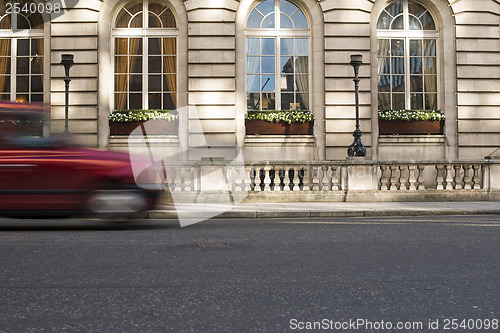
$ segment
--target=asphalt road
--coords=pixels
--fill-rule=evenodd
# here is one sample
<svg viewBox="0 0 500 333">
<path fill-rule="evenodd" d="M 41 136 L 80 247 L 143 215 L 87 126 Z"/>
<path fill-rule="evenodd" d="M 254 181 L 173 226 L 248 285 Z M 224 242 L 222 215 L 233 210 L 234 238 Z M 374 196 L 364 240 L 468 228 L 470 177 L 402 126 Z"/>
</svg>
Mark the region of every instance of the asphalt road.
<svg viewBox="0 0 500 333">
<path fill-rule="evenodd" d="M 266 332 L 311 331 L 304 328 L 323 328 L 345 332 L 493 332 L 500 315 L 500 216 L 463 216 L 456 217 L 366 218 L 254 220 L 211 220 L 181 229 L 175 221 L 139 221 L 126 225 L 80 220 L 0 220 L 0 332 Z M 467 329 L 451 326 L 459 323 L 469 325 Z M 405 329 L 397 330 L 399 324 L 407 325 Z"/>
</svg>

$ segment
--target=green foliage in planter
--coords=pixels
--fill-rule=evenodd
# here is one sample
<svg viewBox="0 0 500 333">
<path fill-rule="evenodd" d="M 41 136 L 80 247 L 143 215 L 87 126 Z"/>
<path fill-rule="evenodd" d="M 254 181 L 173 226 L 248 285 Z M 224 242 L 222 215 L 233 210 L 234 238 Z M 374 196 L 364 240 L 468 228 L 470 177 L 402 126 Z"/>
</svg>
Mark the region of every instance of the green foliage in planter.
<svg viewBox="0 0 500 333">
<path fill-rule="evenodd" d="M 262 120 L 270 122 L 278 122 L 282 121 L 289 124 L 294 123 L 305 123 L 314 121 L 314 116 L 311 111 L 303 110 L 265 110 L 261 111 L 257 110 L 248 110 L 247 113 L 246 119 L 251 120 Z"/>
<path fill-rule="evenodd" d="M 109 116 L 109 121 L 114 122 L 125 122 L 142 121 L 146 121 L 154 119 L 160 119 L 162 120 L 173 121 L 179 118 L 177 111 L 165 110 L 121 110 L 119 111 L 113 111 Z"/>
<path fill-rule="evenodd" d="M 438 110 L 378 110 L 378 119 L 386 121 L 408 121 L 406 122 L 415 121 L 438 121 L 445 120 L 445 115 L 442 111 Z"/>
</svg>

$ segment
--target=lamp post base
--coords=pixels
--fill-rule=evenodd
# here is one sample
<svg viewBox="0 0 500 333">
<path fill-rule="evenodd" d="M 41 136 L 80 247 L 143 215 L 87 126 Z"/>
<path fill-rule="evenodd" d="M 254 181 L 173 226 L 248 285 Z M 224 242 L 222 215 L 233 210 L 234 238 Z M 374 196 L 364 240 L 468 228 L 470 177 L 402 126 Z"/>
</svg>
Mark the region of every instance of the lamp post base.
<svg viewBox="0 0 500 333">
<path fill-rule="evenodd" d="M 353 135 L 354 137 L 354 141 L 348 149 L 348 156 L 351 157 L 366 157 L 367 153 L 366 149 L 362 143 L 361 138 L 362 134 L 359 128 L 354 131 Z"/>
</svg>

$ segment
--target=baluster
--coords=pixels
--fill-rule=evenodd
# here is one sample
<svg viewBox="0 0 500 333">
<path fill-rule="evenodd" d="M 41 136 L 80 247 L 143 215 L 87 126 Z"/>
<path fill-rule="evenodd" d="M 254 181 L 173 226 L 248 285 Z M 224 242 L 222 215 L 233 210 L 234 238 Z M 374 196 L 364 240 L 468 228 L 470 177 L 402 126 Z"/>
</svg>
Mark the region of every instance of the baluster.
<svg viewBox="0 0 500 333">
<path fill-rule="evenodd" d="M 464 189 L 472 189 L 472 176 L 471 178 L 470 173 L 471 165 L 466 165 L 462 166 L 464 167 Z"/>
<path fill-rule="evenodd" d="M 408 165 L 409 173 L 409 189 L 410 191 L 414 191 L 417 189 L 416 184 L 416 177 L 415 172 L 417 168 L 415 165 L 410 165 L 409 167 Z"/>
<path fill-rule="evenodd" d="M 462 179 L 460 173 L 462 166 L 458 164 L 454 166 L 455 172 L 455 178 L 454 176 L 455 184 L 455 189 L 459 190 L 462 189 Z"/>
<path fill-rule="evenodd" d="M 294 179 L 296 179 L 296 186 L 294 186 L 293 191 L 302 191 L 304 187 L 303 186 L 303 177 L 305 174 L 304 167 L 299 167 L 297 168 L 296 169 L 296 174 L 294 175 Z M 302 174 L 302 180 L 301 177 L 300 177 Z"/>
<path fill-rule="evenodd" d="M 187 191 L 192 191 L 192 186 L 191 171 L 191 167 L 189 166 L 185 166 L 184 169 L 184 191 L 189 192 Z"/>
<path fill-rule="evenodd" d="M 181 191 L 183 192 L 185 191 L 186 175 L 185 168 L 181 166 L 179 172 L 179 186 Z"/>
<path fill-rule="evenodd" d="M 452 169 L 452 165 L 447 165 L 445 166 L 446 176 L 446 189 L 453 189 L 453 184 Z"/>
<path fill-rule="evenodd" d="M 174 191 L 178 191 L 182 190 L 181 185 L 181 167 L 177 168 L 175 168 L 176 170 L 175 169 L 174 187 Z"/>
<path fill-rule="evenodd" d="M 436 179 L 437 185 L 436 189 L 439 190 L 443 190 L 444 188 L 444 183 L 443 185 L 444 179 L 444 165 L 436 165 L 437 172 L 437 176 Z"/>
<path fill-rule="evenodd" d="M 313 174 L 312 170 L 313 166 L 309 165 L 308 166 L 302 167 L 301 167 L 299 172 L 303 174 L 303 175 L 302 184 L 303 182 L 302 189 L 304 191 L 310 191 L 313 185 Z M 300 183 L 300 178 L 299 181 Z"/>
<path fill-rule="evenodd" d="M 256 183 L 255 184 L 256 171 L 254 167 L 247 167 L 247 171 L 248 189 L 250 191 L 255 191 Z"/>
<path fill-rule="evenodd" d="M 482 187 L 480 175 L 481 166 L 479 165 L 473 165 L 473 188 L 476 189 L 481 189 Z"/>
<path fill-rule="evenodd" d="M 328 166 L 323 166 L 321 167 L 322 171 L 322 179 L 320 180 L 321 186 L 321 190 L 325 191 L 330 190 L 331 190 L 331 184 L 330 179 L 331 181 L 330 175 L 329 177 L 330 167 Z"/>
<path fill-rule="evenodd" d="M 391 173 L 390 176 L 390 190 L 397 190 L 397 180 L 398 180 L 396 176 L 396 171 L 398 168 L 397 166 L 393 165 L 391 165 L 390 168 Z"/>
<path fill-rule="evenodd" d="M 316 165 L 312 166 L 311 165 L 312 172 L 311 177 L 312 175 L 312 180 L 310 184 L 309 185 L 309 189 L 313 191 L 317 191 L 320 190 L 320 186 L 319 181 L 320 183 L 320 177 L 319 175 L 320 171 L 320 167 Z"/>
<path fill-rule="evenodd" d="M 399 166 L 400 174 L 399 180 L 400 184 L 400 190 L 407 190 L 407 181 L 406 174 L 407 166 Z"/>
<path fill-rule="evenodd" d="M 285 174 L 284 183 L 284 191 L 291 191 L 293 188 L 293 177 L 290 177 L 290 173 L 293 169 L 293 167 L 291 166 L 287 168 L 285 165 L 284 170 L 284 176 Z"/>
<path fill-rule="evenodd" d="M 271 178 L 271 170 L 274 169 L 270 166 L 265 166 L 264 169 L 264 191 L 272 191 L 271 185 L 273 180 Z"/>
<path fill-rule="evenodd" d="M 390 168 L 386 165 L 381 165 L 380 167 L 381 171 L 380 186 L 380 190 L 388 190 L 388 188 L 387 184 L 389 179 L 388 176 L 388 168 Z"/>
<path fill-rule="evenodd" d="M 335 166 L 331 166 L 332 174 L 332 179 L 331 177 L 332 184 L 332 188 L 331 186 L 332 191 L 336 191 L 340 190 L 340 176 L 339 174 L 341 169 L 340 168 L 340 167 Z"/>
<path fill-rule="evenodd" d="M 418 165 L 417 168 L 419 172 L 417 180 L 418 186 L 417 190 L 425 190 L 425 184 L 424 175 L 425 165 Z"/>
</svg>

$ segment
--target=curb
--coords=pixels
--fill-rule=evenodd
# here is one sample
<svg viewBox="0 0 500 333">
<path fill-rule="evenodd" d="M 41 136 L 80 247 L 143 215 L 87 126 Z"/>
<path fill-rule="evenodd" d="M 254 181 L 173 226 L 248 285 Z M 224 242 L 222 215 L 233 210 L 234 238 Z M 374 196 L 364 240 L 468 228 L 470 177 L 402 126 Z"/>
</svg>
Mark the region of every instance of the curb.
<svg viewBox="0 0 500 333">
<path fill-rule="evenodd" d="M 215 219 L 240 219 L 244 218 L 253 219 L 292 218 L 311 218 L 344 217 L 394 217 L 415 216 L 460 215 L 500 215 L 500 210 L 486 210 L 482 209 L 476 210 L 454 209 L 437 209 L 435 210 L 357 210 L 333 211 L 320 211 L 316 210 L 294 211 L 229 211 L 218 214 L 210 211 L 199 212 L 182 212 L 183 218 L 190 219 L 206 219 L 210 218 Z M 173 210 L 156 210 L 148 212 L 147 219 L 178 219 L 177 212 Z"/>
</svg>

